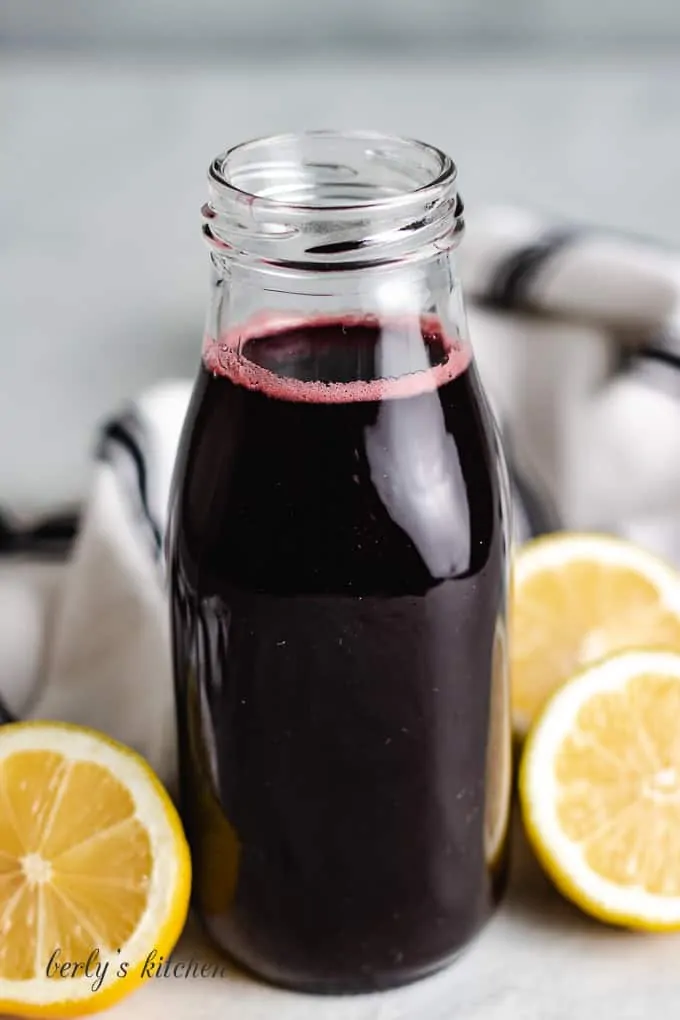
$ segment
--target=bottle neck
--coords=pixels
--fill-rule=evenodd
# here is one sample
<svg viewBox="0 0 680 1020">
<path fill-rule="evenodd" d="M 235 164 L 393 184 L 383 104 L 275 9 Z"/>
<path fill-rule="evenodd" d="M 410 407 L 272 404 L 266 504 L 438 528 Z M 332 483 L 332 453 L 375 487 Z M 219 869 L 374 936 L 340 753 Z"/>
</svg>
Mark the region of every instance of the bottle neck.
<svg viewBox="0 0 680 1020">
<path fill-rule="evenodd" d="M 232 149 L 213 160 L 209 173 L 209 200 L 203 208 L 203 231 L 211 252 L 212 289 L 205 341 L 214 345 L 226 337 L 232 350 L 235 334 L 252 335 L 254 324 L 265 332 L 276 332 L 282 319 L 303 321 L 369 319 L 381 325 L 400 321 L 402 335 L 417 335 L 416 325 L 425 318 L 437 320 L 439 331 L 455 342 L 467 341 L 465 314 L 452 258 L 464 228 L 462 203 L 457 191 L 455 166 L 442 151 L 415 141 L 370 133 L 315 132 L 257 140 Z"/>
<path fill-rule="evenodd" d="M 341 271 L 318 273 L 284 270 L 280 267 L 265 266 L 249 260 L 223 258 L 213 261 L 209 302 L 205 333 L 206 344 L 215 342 L 235 332 L 250 336 L 255 332 L 267 333 L 279 331 L 282 324 L 327 321 L 371 321 L 384 327 L 397 325 L 416 328 L 419 322 L 436 320 L 439 330 L 457 344 L 469 342 L 466 316 L 460 283 L 456 274 L 454 252 L 437 252 L 428 259 L 400 261 L 390 265 L 357 271 Z"/>
</svg>

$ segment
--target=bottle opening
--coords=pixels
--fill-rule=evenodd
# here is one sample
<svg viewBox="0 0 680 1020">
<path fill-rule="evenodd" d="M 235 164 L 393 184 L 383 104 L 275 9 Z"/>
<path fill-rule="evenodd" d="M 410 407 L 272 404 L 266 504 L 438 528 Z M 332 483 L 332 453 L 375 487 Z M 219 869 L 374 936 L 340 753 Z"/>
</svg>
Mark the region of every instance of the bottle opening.
<svg viewBox="0 0 680 1020">
<path fill-rule="evenodd" d="M 251 140 L 234 147 L 214 158 L 209 170 L 209 202 L 203 207 L 204 234 L 214 250 L 226 257 L 248 255 L 282 265 L 338 268 L 338 263 L 366 264 L 425 254 L 434 243 L 442 250 L 452 246 L 463 227 L 463 207 L 456 190 L 456 168 L 451 158 L 434 146 L 415 140 L 369 132 L 312 131 Z"/>
<path fill-rule="evenodd" d="M 455 166 L 447 155 L 434 147 L 417 141 L 367 132 L 342 133 L 328 130 L 256 139 L 231 148 L 213 161 L 210 171 L 213 181 L 250 197 L 260 198 L 275 203 L 304 208 L 328 208 L 351 209 L 359 205 L 390 202 L 424 189 L 441 187 L 456 176 Z"/>
</svg>

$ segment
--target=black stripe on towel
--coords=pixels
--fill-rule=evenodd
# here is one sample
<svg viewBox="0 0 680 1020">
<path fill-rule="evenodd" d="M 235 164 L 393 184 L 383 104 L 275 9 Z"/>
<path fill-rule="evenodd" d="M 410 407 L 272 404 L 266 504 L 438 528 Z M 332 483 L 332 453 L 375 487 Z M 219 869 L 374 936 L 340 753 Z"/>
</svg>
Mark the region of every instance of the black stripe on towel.
<svg viewBox="0 0 680 1020">
<path fill-rule="evenodd" d="M 138 424 L 134 416 L 130 415 L 126 418 L 117 418 L 110 421 L 103 427 L 97 454 L 100 460 L 113 462 L 112 449 L 124 450 L 133 466 L 135 478 L 135 495 L 144 521 L 151 534 L 154 553 L 158 556 L 162 549 L 162 538 L 160 528 L 149 507 L 146 461 L 143 449 L 138 436 Z"/>
<path fill-rule="evenodd" d="M 634 365 L 644 366 L 648 368 L 647 377 L 656 378 L 663 387 L 670 385 L 673 393 L 677 396 L 678 377 L 676 373 L 680 371 L 680 328 L 671 323 L 669 326 L 650 337 L 636 347 L 632 360 Z M 664 372 L 664 368 L 671 369 L 670 373 Z M 661 372 L 656 371 L 652 366 L 656 366 Z"/>
<path fill-rule="evenodd" d="M 663 347 L 658 347 L 651 345 L 642 348 L 636 352 L 636 357 L 656 361 L 680 371 L 680 354 Z"/>
<path fill-rule="evenodd" d="M 51 515 L 40 520 L 30 527 L 20 527 L 12 523 L 7 515 L 0 513 L 0 555 L 17 554 L 48 555 L 63 555 L 69 550 L 79 526 L 79 517 L 77 511 Z"/>
<path fill-rule="evenodd" d="M 583 235 L 583 230 L 576 228 L 559 228 L 547 232 L 532 244 L 524 246 L 515 251 L 498 265 L 489 285 L 484 301 L 489 306 L 506 309 L 517 309 L 530 304 L 529 291 L 539 273 L 556 254 Z"/>
<path fill-rule="evenodd" d="M 16 721 L 16 719 L 8 709 L 0 697 L 0 725 L 10 723 Z"/>
</svg>

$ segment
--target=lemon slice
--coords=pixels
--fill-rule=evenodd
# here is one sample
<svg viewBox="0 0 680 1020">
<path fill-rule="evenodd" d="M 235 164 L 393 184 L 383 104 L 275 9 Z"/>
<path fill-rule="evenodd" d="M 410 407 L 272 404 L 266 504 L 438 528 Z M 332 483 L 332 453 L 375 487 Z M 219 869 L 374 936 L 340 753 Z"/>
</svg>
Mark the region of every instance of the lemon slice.
<svg viewBox="0 0 680 1020">
<path fill-rule="evenodd" d="M 657 558 L 631 543 L 608 536 L 568 533 L 533 540 L 520 549 L 513 564 L 511 679 L 513 727 L 521 738 L 550 695 L 575 672 L 611 654 L 631 648 L 668 647 L 680 651 L 680 575 Z"/>
<path fill-rule="evenodd" d="M 59 723 L 11 724 L 0 729 L 0 1011 L 25 1016 L 75 1016 L 104 1009 L 134 990 L 150 974 L 144 965 L 150 951 L 167 958 L 180 934 L 188 911 L 191 872 L 189 851 L 176 810 L 155 774 L 139 755 L 96 732 Z"/>
<path fill-rule="evenodd" d="M 608 922 L 638 929 L 659 930 L 680 929 L 680 655 L 670 652 L 642 650 L 620 653 L 589 668 L 561 688 L 550 701 L 528 737 L 520 769 L 520 797 L 527 833 L 539 859 L 560 890 L 586 912 Z"/>
</svg>

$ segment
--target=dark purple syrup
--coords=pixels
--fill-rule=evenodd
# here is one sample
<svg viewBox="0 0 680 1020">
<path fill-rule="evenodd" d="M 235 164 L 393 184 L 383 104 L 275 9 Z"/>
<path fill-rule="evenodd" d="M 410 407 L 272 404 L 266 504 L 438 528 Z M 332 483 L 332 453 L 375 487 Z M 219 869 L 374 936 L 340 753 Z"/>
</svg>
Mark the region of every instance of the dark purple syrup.
<svg viewBox="0 0 680 1020">
<path fill-rule="evenodd" d="M 207 346 L 186 424 L 175 478 L 168 547 L 184 817 L 194 857 L 196 906 L 211 935 L 238 961 L 273 982 L 316 992 L 353 992 L 401 984 L 441 967 L 471 939 L 490 914 L 504 887 L 509 786 L 509 741 L 504 660 L 505 532 L 492 426 L 470 355 L 445 341 L 435 323 L 423 320 L 415 332 L 370 321 L 327 321 L 278 325 L 277 331 Z M 399 379 L 380 379 L 398 364 Z"/>
</svg>

